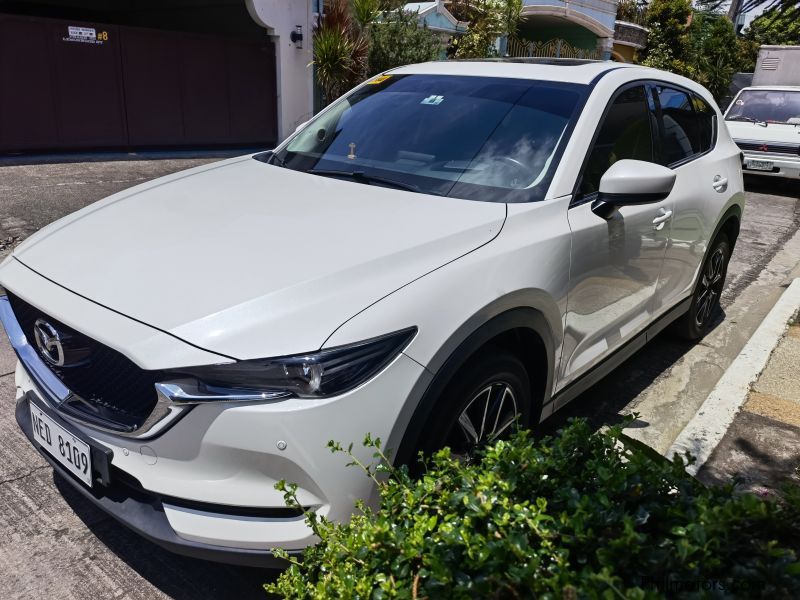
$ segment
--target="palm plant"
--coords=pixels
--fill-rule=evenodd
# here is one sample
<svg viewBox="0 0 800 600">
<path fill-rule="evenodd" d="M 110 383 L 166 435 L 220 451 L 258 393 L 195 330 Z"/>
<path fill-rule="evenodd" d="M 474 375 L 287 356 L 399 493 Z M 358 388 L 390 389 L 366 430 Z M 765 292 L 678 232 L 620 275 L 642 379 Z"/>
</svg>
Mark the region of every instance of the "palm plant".
<svg viewBox="0 0 800 600">
<path fill-rule="evenodd" d="M 333 0 L 327 7 L 325 15 L 319 18 L 313 32 L 314 54 L 313 63 L 315 67 L 317 80 L 323 92 L 325 104 L 329 103 L 363 80 L 367 71 L 367 60 L 369 48 L 369 41 L 365 29 L 353 17 L 349 0 Z"/>
<path fill-rule="evenodd" d="M 352 0 L 352 11 L 353 17 L 358 27 L 362 31 L 368 31 L 381 12 L 381 4 L 380 0 Z"/>
</svg>

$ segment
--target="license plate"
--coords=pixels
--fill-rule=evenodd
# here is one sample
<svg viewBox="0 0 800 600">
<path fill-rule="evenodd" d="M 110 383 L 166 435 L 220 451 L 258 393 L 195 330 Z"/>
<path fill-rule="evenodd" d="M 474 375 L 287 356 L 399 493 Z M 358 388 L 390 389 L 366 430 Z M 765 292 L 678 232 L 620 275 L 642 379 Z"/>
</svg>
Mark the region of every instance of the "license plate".
<svg viewBox="0 0 800 600">
<path fill-rule="evenodd" d="M 90 487 L 92 486 L 92 476 L 91 453 L 89 445 L 74 436 L 58 424 L 34 404 L 29 402 L 32 426 L 34 438 L 40 446 L 69 471 Z"/>
<path fill-rule="evenodd" d="M 746 168 L 754 170 L 773 171 L 773 162 L 769 161 L 756 160 L 752 160 L 748 159 L 746 162 Z"/>
</svg>

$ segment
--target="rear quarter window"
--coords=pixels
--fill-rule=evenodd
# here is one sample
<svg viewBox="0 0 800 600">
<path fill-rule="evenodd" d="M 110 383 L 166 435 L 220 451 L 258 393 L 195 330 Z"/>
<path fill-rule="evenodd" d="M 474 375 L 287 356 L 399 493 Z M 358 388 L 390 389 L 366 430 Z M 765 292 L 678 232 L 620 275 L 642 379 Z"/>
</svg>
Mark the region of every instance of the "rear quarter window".
<svg viewBox="0 0 800 600">
<path fill-rule="evenodd" d="M 697 95 L 693 95 L 692 99 L 696 115 L 698 120 L 699 140 L 699 148 L 701 153 L 707 152 L 711 150 L 715 144 L 716 124 L 717 120 L 715 111 L 707 102 Z"/>
</svg>

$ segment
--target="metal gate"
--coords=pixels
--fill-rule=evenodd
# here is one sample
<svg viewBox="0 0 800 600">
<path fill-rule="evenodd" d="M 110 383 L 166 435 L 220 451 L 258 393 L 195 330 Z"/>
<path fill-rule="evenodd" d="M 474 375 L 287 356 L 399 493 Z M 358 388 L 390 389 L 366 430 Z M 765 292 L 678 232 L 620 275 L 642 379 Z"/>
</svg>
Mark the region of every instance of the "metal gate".
<svg viewBox="0 0 800 600">
<path fill-rule="evenodd" d="M 600 60 L 602 57 L 602 51 L 598 49 L 594 49 L 590 50 L 576 47 L 565 40 L 557 38 L 545 41 L 509 40 L 506 55 L 512 57 L 536 57 L 559 58 L 570 58 L 591 59 Z"/>
<path fill-rule="evenodd" d="M 137 148 L 200 145 L 271 145 L 277 138 L 275 50 L 271 41 L 253 42 L 197 34 L 6 15 L 0 15 L 0 152 L 105 148 Z"/>
</svg>

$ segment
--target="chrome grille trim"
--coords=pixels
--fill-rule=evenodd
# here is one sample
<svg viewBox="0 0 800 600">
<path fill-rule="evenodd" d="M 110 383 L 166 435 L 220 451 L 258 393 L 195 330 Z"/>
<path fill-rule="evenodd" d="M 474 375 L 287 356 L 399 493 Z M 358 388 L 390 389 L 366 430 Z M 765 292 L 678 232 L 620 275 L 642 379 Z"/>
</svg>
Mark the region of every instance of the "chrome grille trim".
<svg viewBox="0 0 800 600">
<path fill-rule="evenodd" d="M 73 411 L 66 411 L 69 401 L 83 401 L 79 397 L 66 387 L 40 357 L 37 351 L 29 342 L 13 310 L 7 296 L 0 296 L 0 318 L 12 346 L 21 364 L 36 386 L 43 401 L 67 420 L 99 431 L 127 438 L 144 439 L 154 437 L 172 425 L 192 408 L 192 404 L 176 404 L 156 388 L 157 400 L 149 415 L 139 427 L 126 431 L 104 426 L 102 421 L 79 416 Z"/>
</svg>

